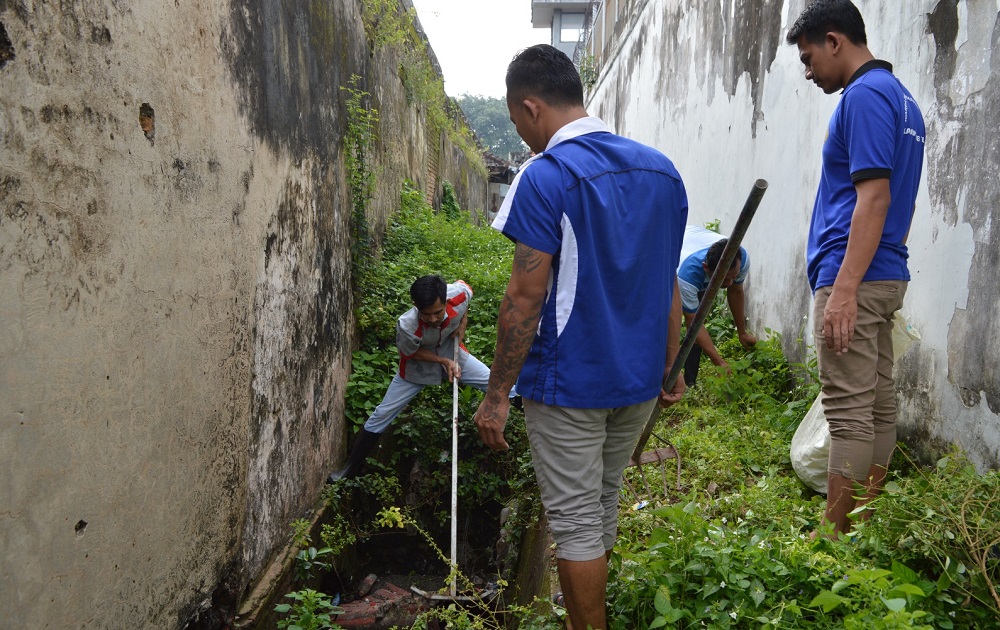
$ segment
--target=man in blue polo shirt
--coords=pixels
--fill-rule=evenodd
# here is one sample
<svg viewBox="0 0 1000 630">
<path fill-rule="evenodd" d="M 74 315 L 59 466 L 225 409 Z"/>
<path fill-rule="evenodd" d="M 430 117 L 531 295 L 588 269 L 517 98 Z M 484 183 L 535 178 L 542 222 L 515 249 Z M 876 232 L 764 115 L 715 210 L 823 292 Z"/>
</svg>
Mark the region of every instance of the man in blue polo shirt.
<svg viewBox="0 0 1000 630">
<path fill-rule="evenodd" d="M 681 262 L 677 272 L 678 281 L 686 324 L 690 326 L 698 310 L 702 298 L 710 283 L 712 274 L 719 263 L 728 241 L 724 236 L 697 225 L 688 225 L 685 230 L 681 254 Z M 756 345 L 758 339 L 746 327 L 744 283 L 750 271 L 750 258 L 745 248 L 740 247 L 739 252 L 723 279 L 721 287 L 726 289 L 727 300 L 741 345 L 748 350 Z M 685 362 L 684 375 L 686 385 L 690 387 L 696 382 L 702 351 L 718 367 L 727 368 L 728 364 L 714 344 L 705 326 L 697 332 L 696 343 Z"/>
<path fill-rule="evenodd" d="M 818 0 L 805 9 L 787 34 L 786 42 L 797 45 L 806 77 L 828 94 L 844 90 L 830 121 L 823 151 L 821 178 L 813 212 L 807 248 L 807 270 L 814 297 L 813 321 L 825 412 L 831 433 L 825 522 L 833 524 L 833 536 L 850 531 L 849 513 L 879 492 L 896 442 L 896 410 L 892 372 L 893 360 L 891 337 L 893 313 L 901 307 L 908 280 L 906 241 L 921 175 L 925 136 L 924 122 L 917 103 L 892 72 L 891 63 L 875 59 L 868 48 L 863 17 L 849 0 Z"/>
<path fill-rule="evenodd" d="M 523 403 L 534 469 L 553 537 L 565 603 L 574 628 L 606 628 L 605 609 L 607 562 L 616 537 L 620 479 L 642 429 L 659 397 L 666 405 L 678 400 L 685 386 L 680 378 L 672 393 L 661 392 L 662 377 L 678 351 L 681 314 L 675 279 L 688 207 L 684 186 L 672 163 L 658 151 L 611 133 L 603 122 L 586 114 L 580 76 L 567 56 L 550 45 L 537 45 L 520 52 L 509 65 L 506 77 L 508 110 L 519 134 L 537 155 L 527 161 L 513 182 L 492 226 L 516 242 L 511 277 L 499 312 L 496 353 L 486 394 L 475 419 L 483 442 L 495 450 L 508 448 L 503 435 L 508 409 L 507 393 L 516 381 Z"/>
</svg>

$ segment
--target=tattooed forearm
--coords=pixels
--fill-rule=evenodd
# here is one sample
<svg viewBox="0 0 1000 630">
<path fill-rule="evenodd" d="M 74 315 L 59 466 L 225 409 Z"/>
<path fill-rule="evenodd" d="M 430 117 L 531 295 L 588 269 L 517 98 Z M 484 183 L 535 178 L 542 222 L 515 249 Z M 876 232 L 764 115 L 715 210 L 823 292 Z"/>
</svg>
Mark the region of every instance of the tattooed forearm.
<svg viewBox="0 0 1000 630">
<path fill-rule="evenodd" d="M 514 384 L 534 339 L 542 309 L 552 256 L 519 243 L 516 247 L 511 278 L 499 311 L 496 350 L 487 393 L 494 392 L 498 396 L 505 395 Z"/>
<path fill-rule="evenodd" d="M 491 370 L 490 388 L 497 386 L 501 391 L 510 389 L 516 380 L 528 352 L 534 339 L 541 311 L 541 304 L 524 306 L 512 299 L 509 294 L 506 294 L 500 308 L 498 326 L 496 352 Z"/>
</svg>

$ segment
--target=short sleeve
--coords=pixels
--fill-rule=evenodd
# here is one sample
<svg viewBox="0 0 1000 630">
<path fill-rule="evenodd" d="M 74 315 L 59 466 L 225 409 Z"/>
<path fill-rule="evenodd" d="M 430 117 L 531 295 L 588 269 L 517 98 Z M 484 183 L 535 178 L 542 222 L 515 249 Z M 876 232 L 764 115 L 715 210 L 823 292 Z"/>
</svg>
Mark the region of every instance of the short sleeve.
<svg viewBox="0 0 1000 630">
<path fill-rule="evenodd" d="M 844 97 L 842 111 L 844 118 L 844 130 L 849 159 L 849 168 L 853 182 L 865 179 L 888 178 L 892 171 L 896 142 L 896 113 L 887 96 L 875 87 L 866 83 L 860 83 L 852 88 Z"/>
<path fill-rule="evenodd" d="M 678 284 L 681 296 L 682 306 L 684 313 L 693 313 L 697 311 L 699 306 L 698 291 L 697 287 L 686 281 L 678 277 Z"/>
<path fill-rule="evenodd" d="M 419 350 L 421 341 L 417 336 L 415 331 L 410 331 L 404 324 L 402 317 L 397 323 L 396 343 L 399 354 L 404 357 L 411 357 Z"/>
<path fill-rule="evenodd" d="M 562 234 L 561 226 L 564 189 L 559 166 L 554 160 L 541 156 L 521 172 L 509 191 L 495 225 L 510 239 L 554 256 L 561 246 Z"/>
<path fill-rule="evenodd" d="M 740 271 L 734 280 L 734 284 L 742 284 L 748 276 L 750 269 L 750 258 L 747 250 L 741 247 L 740 249 L 741 263 Z"/>
</svg>

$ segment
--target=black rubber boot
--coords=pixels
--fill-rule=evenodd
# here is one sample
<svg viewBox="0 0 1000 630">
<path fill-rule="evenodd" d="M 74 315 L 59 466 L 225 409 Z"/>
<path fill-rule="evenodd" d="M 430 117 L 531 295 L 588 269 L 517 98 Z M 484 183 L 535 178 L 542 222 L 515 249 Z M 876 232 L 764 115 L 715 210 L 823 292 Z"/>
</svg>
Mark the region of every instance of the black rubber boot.
<svg viewBox="0 0 1000 630">
<path fill-rule="evenodd" d="M 344 467 L 330 475 L 327 480 L 328 483 L 333 483 L 341 479 L 351 479 L 358 476 L 367 457 L 377 444 L 382 434 L 372 432 L 362 429 L 349 455 L 347 463 Z"/>
</svg>

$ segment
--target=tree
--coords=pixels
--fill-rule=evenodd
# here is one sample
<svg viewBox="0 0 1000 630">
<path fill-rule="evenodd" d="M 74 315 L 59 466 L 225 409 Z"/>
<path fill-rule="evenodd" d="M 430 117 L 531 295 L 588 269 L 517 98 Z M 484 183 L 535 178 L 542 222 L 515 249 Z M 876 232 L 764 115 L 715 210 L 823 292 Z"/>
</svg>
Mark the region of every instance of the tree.
<svg viewBox="0 0 1000 630">
<path fill-rule="evenodd" d="M 499 157 L 507 159 L 511 152 L 521 152 L 527 149 L 526 145 L 522 142 L 510 120 L 505 98 L 464 94 L 458 98 L 459 105 L 478 136 L 490 152 Z"/>
</svg>

